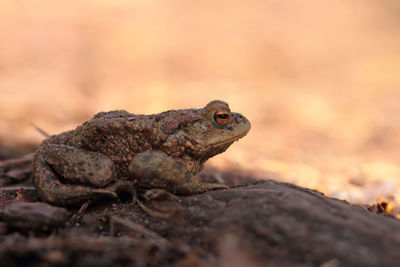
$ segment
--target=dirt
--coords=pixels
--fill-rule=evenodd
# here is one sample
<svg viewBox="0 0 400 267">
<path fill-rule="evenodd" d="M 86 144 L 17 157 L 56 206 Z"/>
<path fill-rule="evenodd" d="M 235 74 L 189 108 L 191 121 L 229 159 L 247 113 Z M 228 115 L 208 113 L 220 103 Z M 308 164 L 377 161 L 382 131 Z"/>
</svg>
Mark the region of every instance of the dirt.
<svg viewBox="0 0 400 267">
<path fill-rule="evenodd" d="M 8 186 L 1 189 L 0 255 L 1 261 L 9 266 L 25 264 L 34 266 L 53 265 L 76 265 L 91 266 L 95 265 L 106 266 L 111 265 L 157 266 L 169 264 L 187 266 L 215 262 L 215 255 L 209 252 L 212 246 L 211 241 L 203 242 L 197 232 L 202 223 L 185 233 L 181 232 L 185 219 L 183 211 L 186 207 L 182 203 L 182 199 L 172 195 L 148 203 L 141 196 L 139 201 L 140 205 L 134 201 L 135 196 L 121 196 L 121 203 L 107 201 L 89 204 L 83 209 L 68 209 L 68 218 L 60 225 L 59 219 L 65 217 L 65 209 L 51 206 L 41 202 L 30 182 L 25 181 L 23 186 L 19 185 L 20 180 L 13 181 L 8 179 L 2 181 Z M 253 179 L 237 172 L 228 179 L 227 173 L 211 168 L 207 168 L 202 175 L 201 180 L 213 182 L 221 179 L 229 184 L 253 182 Z M 166 224 L 175 225 L 176 231 L 168 230 L 168 237 L 162 237 L 156 230 L 167 233 Z M 194 238 L 196 245 L 186 238 L 178 238 L 180 234 L 190 235 Z M 137 229 L 130 224 L 143 228 L 144 232 Z M 26 164 L 17 163 L 17 168 Z M 15 167 L 14 161 L 11 166 Z"/>
<path fill-rule="evenodd" d="M 230 185 L 229 189 L 212 191 L 188 197 L 180 197 L 170 194 L 149 195 L 144 192 L 121 196 L 122 202 L 107 201 L 94 203 L 88 202 L 78 208 L 66 210 L 62 208 L 48 207 L 37 199 L 34 189 L 27 183 L 22 191 L 17 184 L 1 191 L 2 206 L 0 228 L 0 259 L 4 266 L 18 266 L 22 265 L 39 266 L 200 266 L 377 266 L 392 265 L 400 261 L 400 222 L 394 218 L 373 214 L 382 213 L 384 206 L 380 205 L 379 212 L 325 196 L 320 192 L 270 180 L 257 180 L 238 170 L 227 172 L 208 167 L 201 175 L 202 180 L 212 182 L 219 181 Z"/>
</svg>

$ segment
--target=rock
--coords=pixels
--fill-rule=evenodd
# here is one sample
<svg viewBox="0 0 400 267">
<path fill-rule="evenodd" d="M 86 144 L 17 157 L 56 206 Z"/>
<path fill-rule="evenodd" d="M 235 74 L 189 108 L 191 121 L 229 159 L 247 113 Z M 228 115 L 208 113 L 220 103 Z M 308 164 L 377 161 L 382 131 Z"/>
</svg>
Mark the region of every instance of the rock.
<svg viewBox="0 0 400 267">
<path fill-rule="evenodd" d="M 4 209 L 2 214 L 3 218 L 7 225 L 17 229 L 26 230 L 40 230 L 45 231 L 49 230 L 53 228 L 62 227 L 68 219 L 68 213 L 66 209 L 52 206 L 48 204 L 40 202 L 12 202 L 7 205 Z"/>
</svg>

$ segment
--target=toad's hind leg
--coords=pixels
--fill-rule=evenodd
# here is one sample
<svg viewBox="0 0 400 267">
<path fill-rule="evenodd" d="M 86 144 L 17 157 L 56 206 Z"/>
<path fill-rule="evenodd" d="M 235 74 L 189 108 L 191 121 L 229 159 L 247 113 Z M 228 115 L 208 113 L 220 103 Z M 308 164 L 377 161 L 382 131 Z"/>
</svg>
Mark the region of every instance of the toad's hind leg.
<svg viewBox="0 0 400 267">
<path fill-rule="evenodd" d="M 36 153 L 33 162 L 33 181 L 42 199 L 47 202 L 59 205 L 78 205 L 88 200 L 95 200 L 107 197 L 117 198 L 116 192 L 94 187 L 102 187 L 111 182 L 113 175 L 113 164 L 111 160 L 102 154 L 92 152 L 88 152 L 72 147 L 64 145 L 56 145 L 53 144 L 40 147 Z M 82 183 L 90 186 L 71 184 L 72 183 Z"/>
<path fill-rule="evenodd" d="M 155 151 L 149 151 L 140 153 L 135 156 L 130 164 L 129 169 L 130 173 L 139 181 L 138 185 L 148 188 L 161 188 L 176 194 L 189 195 L 201 193 L 212 190 L 219 189 L 226 189 L 228 186 L 221 184 L 200 182 L 193 178 L 189 170 L 181 163 L 161 152 Z"/>
</svg>

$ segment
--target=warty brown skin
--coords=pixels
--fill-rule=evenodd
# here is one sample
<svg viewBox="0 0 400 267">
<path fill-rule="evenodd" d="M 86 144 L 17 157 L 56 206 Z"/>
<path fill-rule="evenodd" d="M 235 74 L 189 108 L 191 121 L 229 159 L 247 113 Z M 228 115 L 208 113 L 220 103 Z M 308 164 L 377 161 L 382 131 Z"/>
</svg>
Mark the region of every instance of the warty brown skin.
<svg viewBox="0 0 400 267">
<path fill-rule="evenodd" d="M 236 113 L 231 113 L 228 104 L 222 101 L 216 100 L 211 102 L 202 109 L 194 109 L 174 110 L 152 115 L 135 115 L 122 110 L 98 113 L 90 120 L 73 130 L 49 137 L 39 147 L 34 157 L 33 164 L 33 180 L 43 201 L 59 205 L 77 205 L 89 200 L 96 200 L 106 197 L 117 197 L 116 191 L 120 188 L 133 186 L 141 188 L 161 188 L 173 193 L 187 195 L 205 192 L 209 190 L 227 188 L 223 185 L 198 182 L 193 178 L 202 168 L 204 163 L 207 159 L 225 151 L 232 143 L 246 135 L 250 128 L 250 123 L 243 115 Z"/>
</svg>

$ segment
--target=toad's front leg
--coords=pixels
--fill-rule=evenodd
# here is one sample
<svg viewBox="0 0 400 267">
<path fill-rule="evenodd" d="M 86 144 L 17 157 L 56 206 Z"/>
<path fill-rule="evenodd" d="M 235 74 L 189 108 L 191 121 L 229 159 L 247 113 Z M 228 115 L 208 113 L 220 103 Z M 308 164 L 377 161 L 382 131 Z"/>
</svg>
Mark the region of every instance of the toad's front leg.
<svg viewBox="0 0 400 267">
<path fill-rule="evenodd" d="M 33 181 L 42 199 L 47 202 L 59 205 L 78 205 L 88 200 L 94 200 L 105 197 L 117 197 L 116 193 L 102 188 L 113 180 L 114 167 L 113 162 L 106 156 L 98 153 L 85 151 L 69 146 L 52 144 L 42 146 L 37 151 L 33 160 Z"/>
<path fill-rule="evenodd" d="M 212 183 L 206 183 L 195 180 L 187 168 L 181 163 L 159 151 L 149 151 L 140 153 L 135 156 L 130 164 L 129 169 L 131 173 L 138 181 L 138 185 L 147 188 L 161 188 L 166 190 L 175 194 L 189 195 L 201 193 L 211 190 L 220 189 L 226 189 L 227 185 Z"/>
</svg>

